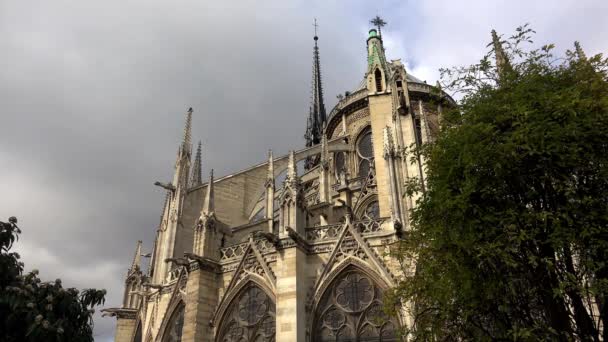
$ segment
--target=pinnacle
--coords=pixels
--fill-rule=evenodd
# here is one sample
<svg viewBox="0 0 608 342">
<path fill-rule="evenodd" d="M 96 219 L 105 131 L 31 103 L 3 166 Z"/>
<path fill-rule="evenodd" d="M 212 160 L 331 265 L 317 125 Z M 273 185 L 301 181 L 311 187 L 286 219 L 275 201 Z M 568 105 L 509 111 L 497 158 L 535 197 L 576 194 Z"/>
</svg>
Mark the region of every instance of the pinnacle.
<svg viewBox="0 0 608 342">
<path fill-rule="evenodd" d="M 322 83 L 320 62 L 319 53 L 319 49 L 317 44 L 318 38 L 316 31 L 317 25 L 315 19 L 315 34 L 314 39 L 315 43 L 313 49 L 313 65 L 311 99 L 310 109 L 305 138 L 306 138 L 306 145 L 310 146 L 318 144 L 320 141 L 320 137 L 323 131 L 323 126 L 327 120 L 326 116 L 326 112 L 324 104 Z"/>
<path fill-rule="evenodd" d="M 190 186 L 196 186 L 201 184 L 202 182 L 202 143 L 199 139 L 197 150 L 197 151 L 192 171 Z"/>
<path fill-rule="evenodd" d="M 182 150 L 185 151 L 189 151 L 191 147 L 191 137 L 192 115 L 193 111 L 192 107 L 190 107 L 186 115 L 186 120 L 184 130 L 184 134 L 182 142 Z"/>
</svg>

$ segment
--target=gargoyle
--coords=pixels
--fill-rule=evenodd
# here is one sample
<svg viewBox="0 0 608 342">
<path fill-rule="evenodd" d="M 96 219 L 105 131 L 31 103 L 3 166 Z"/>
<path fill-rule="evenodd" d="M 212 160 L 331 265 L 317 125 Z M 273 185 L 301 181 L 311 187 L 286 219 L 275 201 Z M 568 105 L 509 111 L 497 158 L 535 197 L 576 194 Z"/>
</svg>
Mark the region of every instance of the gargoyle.
<svg viewBox="0 0 608 342">
<path fill-rule="evenodd" d="M 166 263 L 171 262 L 179 266 L 184 266 L 188 267 L 189 266 L 189 262 L 186 259 L 182 258 L 167 258 L 164 260 Z"/>
<path fill-rule="evenodd" d="M 143 283 L 142 286 L 146 288 L 150 288 L 160 290 L 164 287 L 163 286 L 159 284 Z"/>
<path fill-rule="evenodd" d="M 158 186 L 170 191 L 174 192 L 176 189 L 176 187 L 170 183 L 162 183 L 158 181 L 154 183 L 154 185 Z"/>
<path fill-rule="evenodd" d="M 399 219 L 395 219 L 393 223 L 396 233 L 397 237 L 402 238 L 403 236 L 403 225 Z"/>
<path fill-rule="evenodd" d="M 275 247 L 278 246 L 280 240 L 278 238 L 275 234 L 268 232 L 260 231 L 256 231 L 252 233 L 252 236 L 257 239 L 261 238 L 265 239 L 274 245 Z"/>
<path fill-rule="evenodd" d="M 306 240 L 299 235 L 295 230 L 290 227 L 284 227 L 287 232 L 289 237 L 298 245 L 306 249 L 310 248 Z"/>
<path fill-rule="evenodd" d="M 340 207 L 345 207 L 347 210 L 348 215 L 350 215 L 350 217 L 353 217 L 353 210 L 351 206 L 347 204 L 344 200 L 340 199 L 338 199 L 336 200 L 342 204 L 343 205 Z"/>
</svg>

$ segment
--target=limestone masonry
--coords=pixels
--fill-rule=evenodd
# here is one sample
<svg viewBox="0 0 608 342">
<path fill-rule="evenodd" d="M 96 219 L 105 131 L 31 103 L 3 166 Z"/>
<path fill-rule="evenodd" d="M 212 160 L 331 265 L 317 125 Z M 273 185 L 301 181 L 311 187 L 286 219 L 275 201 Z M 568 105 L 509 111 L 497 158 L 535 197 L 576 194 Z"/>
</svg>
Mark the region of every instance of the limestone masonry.
<svg viewBox="0 0 608 342">
<path fill-rule="evenodd" d="M 404 270 L 387 252 L 409 229 L 408 214 L 416 199 L 404 194 L 404 183 L 412 178 L 424 184 L 424 159 L 405 151 L 434 138 L 438 130 L 442 107 L 454 105 L 454 101 L 439 89 L 408 74 L 400 60 L 387 61 L 379 30 L 371 29 L 367 41 L 367 69 L 364 78 L 356 88 L 340 97 L 338 104 L 327 114 L 324 107 L 317 36 L 314 37 L 312 100 L 306 133 L 306 148 L 276 157 L 270 151 L 266 161 L 230 175 L 216 178 L 211 174 L 205 184 L 202 180 L 200 143 L 194 156 L 191 138 L 192 108 L 187 113 L 183 140 L 178 150 L 172 183 L 155 183 L 167 192 L 147 272 L 141 270 L 141 241 L 137 245 L 134 259 L 126 277 L 122 307 L 104 309 L 105 314 L 117 317 L 116 341 L 198 341 L 398 341 L 396 329 L 408 323 L 408 316 L 388 317 L 382 311 L 382 294 L 395 284 Z M 296 165 L 303 160 L 303 173 Z"/>
</svg>

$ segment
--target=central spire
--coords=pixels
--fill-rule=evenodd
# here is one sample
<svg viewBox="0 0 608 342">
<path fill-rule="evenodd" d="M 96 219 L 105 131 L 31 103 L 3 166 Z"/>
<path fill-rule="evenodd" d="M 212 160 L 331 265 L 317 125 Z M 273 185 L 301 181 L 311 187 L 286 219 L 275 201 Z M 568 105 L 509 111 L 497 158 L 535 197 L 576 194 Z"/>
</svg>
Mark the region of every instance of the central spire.
<svg viewBox="0 0 608 342">
<path fill-rule="evenodd" d="M 321 136 L 323 133 L 323 129 L 327 119 L 326 114 L 323 97 L 323 93 L 318 43 L 317 28 L 318 26 L 315 18 L 314 25 L 315 29 L 313 55 L 312 95 L 311 96 L 311 102 L 309 110 L 309 116 L 307 124 L 307 128 L 305 136 L 306 140 L 306 146 L 312 146 L 318 144 L 321 140 Z"/>
</svg>

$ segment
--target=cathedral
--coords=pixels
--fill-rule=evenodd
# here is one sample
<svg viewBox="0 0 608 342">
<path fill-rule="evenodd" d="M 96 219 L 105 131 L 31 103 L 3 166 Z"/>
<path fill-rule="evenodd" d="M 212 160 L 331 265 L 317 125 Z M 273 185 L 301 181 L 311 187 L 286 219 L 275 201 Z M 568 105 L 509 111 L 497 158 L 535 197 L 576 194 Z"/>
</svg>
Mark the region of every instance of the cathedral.
<svg viewBox="0 0 608 342">
<path fill-rule="evenodd" d="M 383 294 L 397 283 L 405 270 L 389 252 L 408 233 L 408 213 L 417 200 L 403 191 L 405 182 L 417 181 L 425 188 L 424 157 L 408 151 L 436 137 L 443 107 L 455 105 L 454 101 L 438 87 L 429 85 L 408 73 L 400 60 L 387 60 L 380 29 L 370 29 L 367 39 L 367 67 L 364 78 L 327 113 L 324 105 L 318 39 L 314 36 L 312 92 L 305 147 L 282 156 L 273 155 L 261 156 L 260 163 L 229 175 L 203 177 L 201 173 L 201 146 L 194 152 L 191 135 L 192 109 L 187 111 L 182 142 L 178 149 L 173 180 L 169 183 L 155 182 L 166 195 L 151 254 L 142 256 L 141 241 L 137 243 L 134 259 L 126 275 L 122 307 L 103 309 L 105 314 L 116 318 L 115 342 L 143 342 L 330 341 L 400 341 L 399 329 L 411 323 L 404 308 L 395 316 L 387 316 L 382 309 Z M 141 266 L 141 256 L 150 257 L 146 270 Z"/>
</svg>

